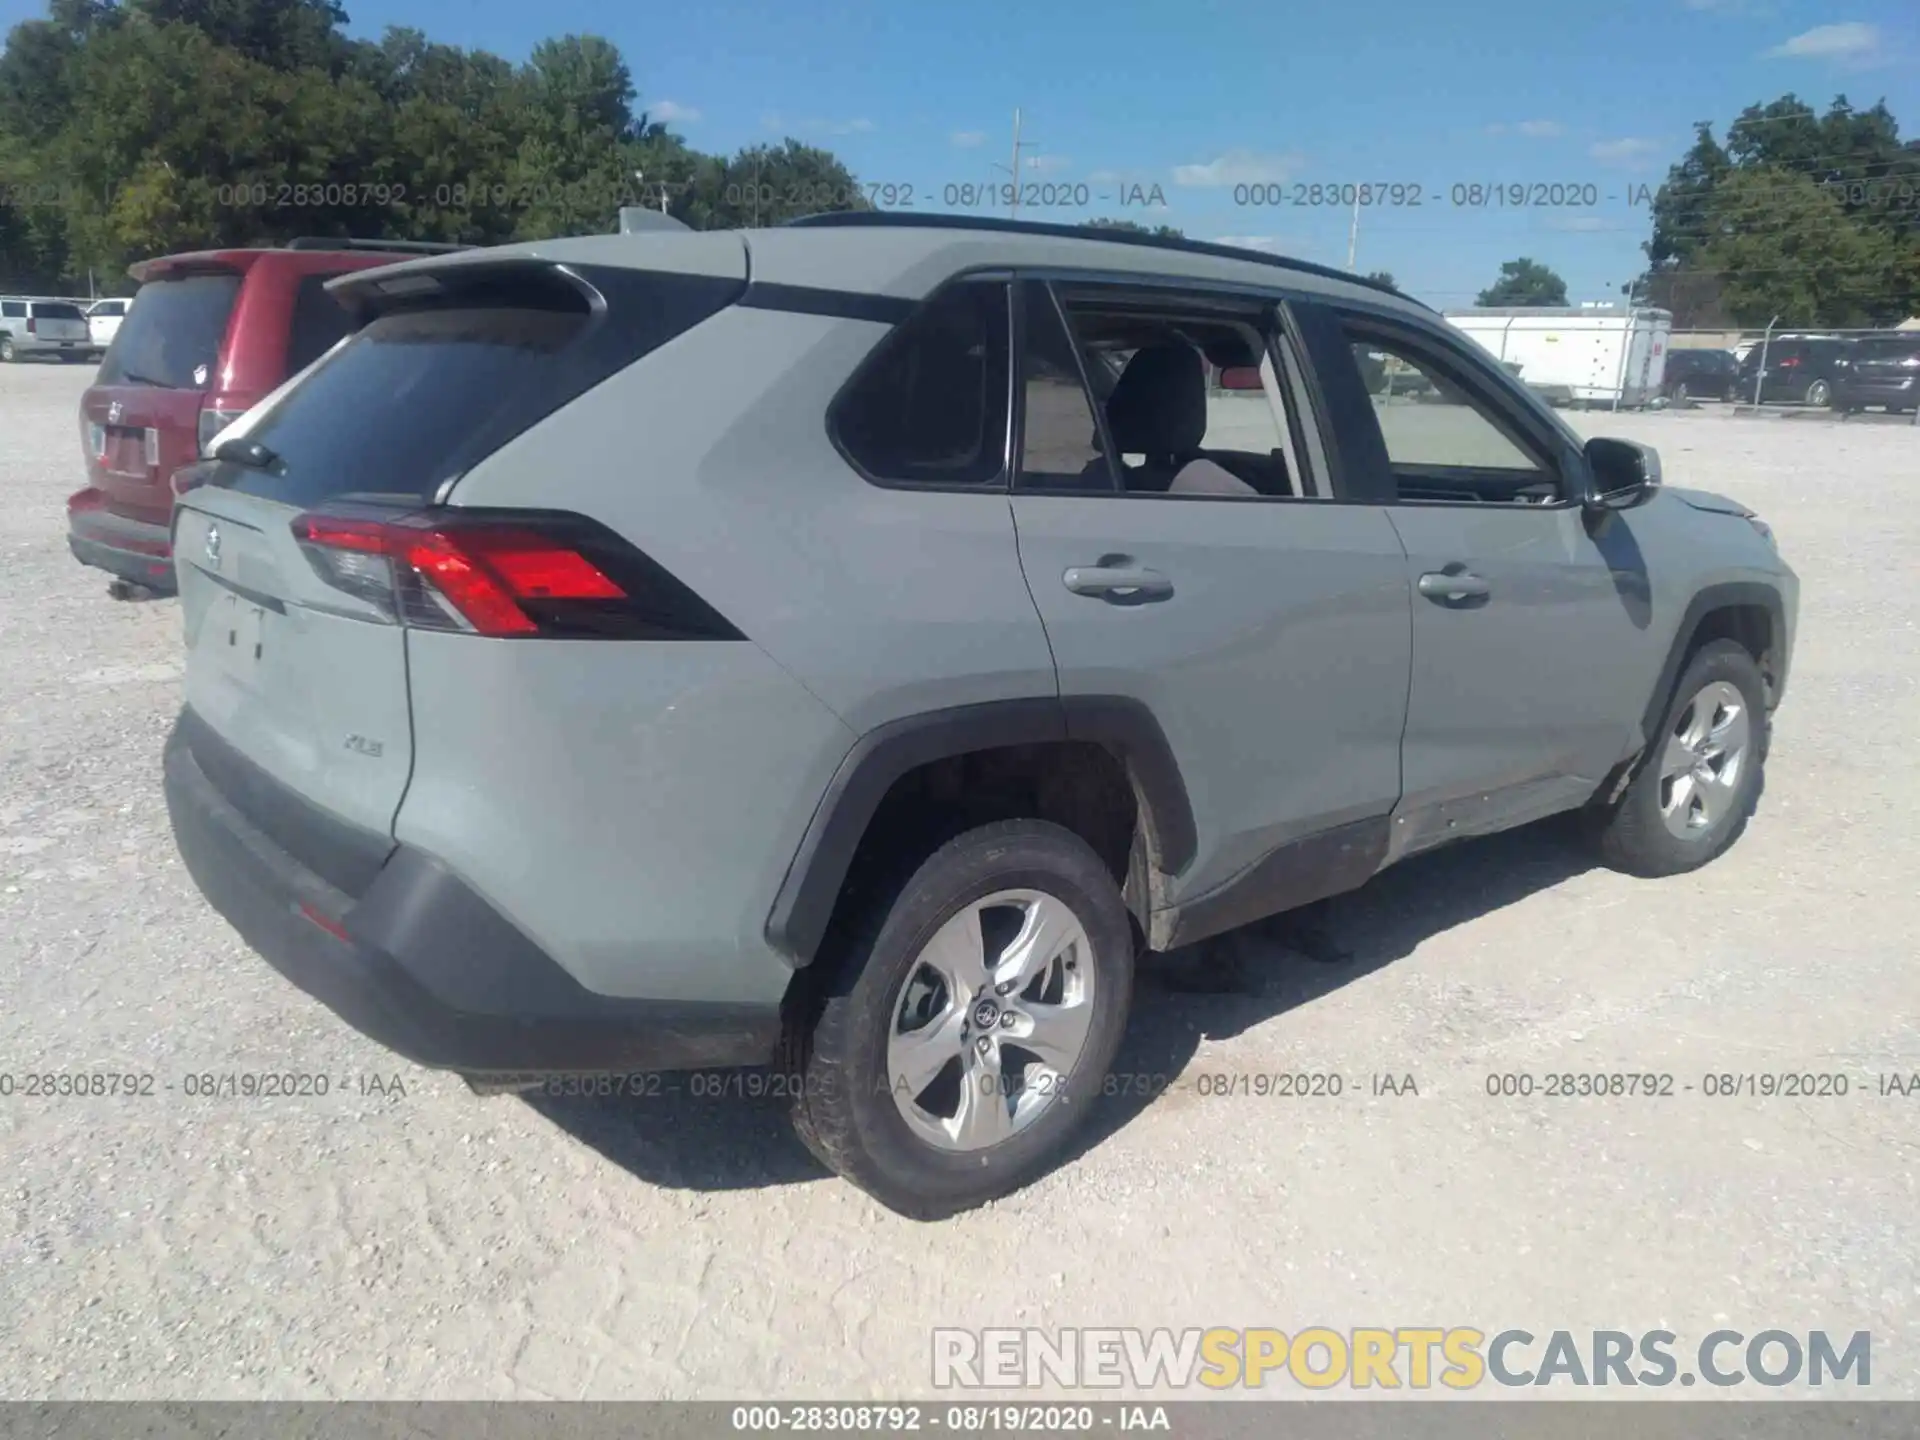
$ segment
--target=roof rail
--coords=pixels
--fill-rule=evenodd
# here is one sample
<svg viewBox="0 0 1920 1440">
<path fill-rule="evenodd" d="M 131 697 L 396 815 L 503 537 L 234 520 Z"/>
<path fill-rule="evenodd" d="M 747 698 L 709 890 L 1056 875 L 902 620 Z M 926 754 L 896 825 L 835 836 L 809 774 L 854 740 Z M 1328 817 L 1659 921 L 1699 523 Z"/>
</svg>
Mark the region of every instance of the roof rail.
<svg viewBox="0 0 1920 1440">
<path fill-rule="evenodd" d="M 352 237 L 303 236 L 286 241 L 282 248 L 293 250 L 365 250 L 420 254 L 454 252 L 476 247 L 467 244 Z"/>
<path fill-rule="evenodd" d="M 1020 221 L 987 216 L 863 211 L 817 213 L 788 220 L 786 226 L 813 228 L 913 228 L 995 232 L 1117 243 L 1252 262 L 1352 283 L 1422 304 L 1387 283 L 1330 266 L 1229 245 L 1125 231 L 1047 222 Z"/>
</svg>

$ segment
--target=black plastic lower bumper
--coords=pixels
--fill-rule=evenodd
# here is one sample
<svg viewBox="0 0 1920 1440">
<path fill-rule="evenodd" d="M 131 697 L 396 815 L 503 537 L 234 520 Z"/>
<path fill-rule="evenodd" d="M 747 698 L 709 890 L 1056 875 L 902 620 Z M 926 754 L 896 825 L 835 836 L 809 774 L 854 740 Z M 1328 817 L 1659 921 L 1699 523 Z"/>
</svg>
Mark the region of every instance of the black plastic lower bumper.
<svg viewBox="0 0 1920 1440">
<path fill-rule="evenodd" d="M 157 594 L 173 594 L 176 590 L 176 577 L 171 560 L 119 547 L 95 539 L 69 533 L 69 550 L 79 562 L 151 590 Z"/>
<path fill-rule="evenodd" d="M 273 968 L 361 1032 L 418 1064 L 470 1073 L 595 1073 L 766 1064 L 773 1058 L 780 1034 L 779 1008 L 634 1000 L 589 992 L 445 866 L 418 851 L 397 847 L 359 898 L 333 887 L 241 812 L 207 776 L 208 767 L 226 776 L 252 763 L 227 748 L 204 767 L 194 748 L 225 745 L 188 711 L 166 745 L 164 786 L 174 835 L 188 872 L 207 899 Z M 281 793 L 271 820 L 278 835 L 286 833 L 288 797 Z M 314 810 L 315 830 L 337 830 L 341 822 Z M 262 772 L 252 777 L 260 788 L 283 788 Z"/>
</svg>

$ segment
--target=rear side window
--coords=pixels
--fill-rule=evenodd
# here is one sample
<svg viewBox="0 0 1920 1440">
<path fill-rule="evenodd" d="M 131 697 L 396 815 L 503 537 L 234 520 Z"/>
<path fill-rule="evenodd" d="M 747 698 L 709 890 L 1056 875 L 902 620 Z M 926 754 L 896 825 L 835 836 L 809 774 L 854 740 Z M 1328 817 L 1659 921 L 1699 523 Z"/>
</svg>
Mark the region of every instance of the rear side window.
<svg viewBox="0 0 1920 1440">
<path fill-rule="evenodd" d="M 32 305 L 32 317 L 41 319 L 83 321 L 85 317 L 79 307 L 70 303 L 46 302 L 37 302 Z"/>
<path fill-rule="evenodd" d="M 10 318 L 26 318 L 27 308 L 25 302 L 15 301 L 0 302 L 0 315 Z"/>
<path fill-rule="evenodd" d="M 176 389 L 206 389 L 218 368 L 220 350 L 242 278 L 238 273 L 223 271 L 149 281 L 140 292 L 138 305 L 130 308 L 99 368 L 99 384 L 144 384 Z"/>
<path fill-rule="evenodd" d="M 300 280 L 296 293 L 290 331 L 286 369 L 289 375 L 303 369 L 327 351 L 352 328 L 350 317 L 324 288 L 331 275 L 310 275 Z"/>
<path fill-rule="evenodd" d="M 465 293 L 451 292 L 435 302 L 375 317 L 239 431 L 276 456 L 270 470 L 227 464 L 214 482 L 304 507 L 341 497 L 430 503 L 442 485 L 591 387 L 725 307 L 745 286 L 737 280 L 582 267 L 579 272 L 604 296 L 606 312 L 596 318 L 581 292 L 546 270 Z"/>
<path fill-rule="evenodd" d="M 1007 423 L 1008 357 L 1007 288 L 1002 282 L 968 281 L 953 286 L 929 300 L 883 341 L 835 405 L 829 425 L 842 450 L 869 478 L 885 484 L 990 487 L 1003 481 Z"/>
</svg>

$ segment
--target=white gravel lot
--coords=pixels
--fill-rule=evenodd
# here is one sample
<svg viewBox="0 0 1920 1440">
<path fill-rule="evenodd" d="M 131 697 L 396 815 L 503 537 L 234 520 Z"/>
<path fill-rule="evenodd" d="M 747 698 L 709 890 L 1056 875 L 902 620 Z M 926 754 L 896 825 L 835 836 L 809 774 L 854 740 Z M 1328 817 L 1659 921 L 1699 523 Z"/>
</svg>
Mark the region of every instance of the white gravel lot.
<svg viewBox="0 0 1920 1440">
<path fill-rule="evenodd" d="M 200 900 L 173 854 L 158 785 L 160 747 L 181 695 L 175 604 L 115 602 L 65 551 L 62 500 L 80 481 L 75 408 L 87 371 L 22 365 L 0 378 L 0 1072 L 115 1071 L 156 1076 L 152 1096 L 0 1102 L 0 1396 L 7 1398 L 603 1398 L 926 1394 L 932 1326 L 1461 1325 L 1532 1328 L 1871 1330 L 1875 1395 L 1920 1398 L 1920 1101 L 1873 1095 L 1879 1074 L 1920 1072 L 1920 888 L 1915 885 L 1920 429 L 1673 413 L 1591 421 L 1660 445 L 1671 481 L 1733 492 L 1766 515 L 1804 582 L 1800 640 L 1761 814 L 1735 851 L 1695 877 L 1640 883 L 1592 868 L 1549 827 L 1411 862 L 1335 908 L 1356 963 L 1334 969 L 1276 950 L 1245 966 L 1235 991 L 1199 996 L 1145 983 L 1120 1070 L 1171 1081 L 1155 1099 L 1109 1103 L 1098 1143 L 1042 1184 L 985 1210 L 932 1227 L 898 1219 L 813 1166 L 772 1104 L 682 1097 L 540 1110 L 395 1061 L 275 977 Z M 1673 1071 L 1844 1071 L 1847 1099 L 1491 1100 L 1488 1071 Z M 334 1079 L 326 1097 L 264 1101 L 188 1098 L 189 1074 L 316 1071 Z M 1197 1076 L 1337 1071 L 1346 1095 L 1305 1101 L 1199 1095 Z M 1417 1097 L 1369 1094 L 1374 1073 L 1414 1076 Z"/>
</svg>

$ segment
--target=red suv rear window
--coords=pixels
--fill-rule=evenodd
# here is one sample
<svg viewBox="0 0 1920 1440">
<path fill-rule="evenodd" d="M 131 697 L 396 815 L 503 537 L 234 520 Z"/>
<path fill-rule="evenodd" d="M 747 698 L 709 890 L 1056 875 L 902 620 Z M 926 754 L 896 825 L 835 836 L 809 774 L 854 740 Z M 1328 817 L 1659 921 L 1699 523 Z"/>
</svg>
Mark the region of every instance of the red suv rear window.
<svg viewBox="0 0 1920 1440">
<path fill-rule="evenodd" d="M 196 273 L 152 280 L 142 287 L 102 361 L 97 378 L 100 384 L 146 384 L 170 389 L 207 389 L 218 369 L 220 348 L 243 277 L 229 271 Z"/>
</svg>

